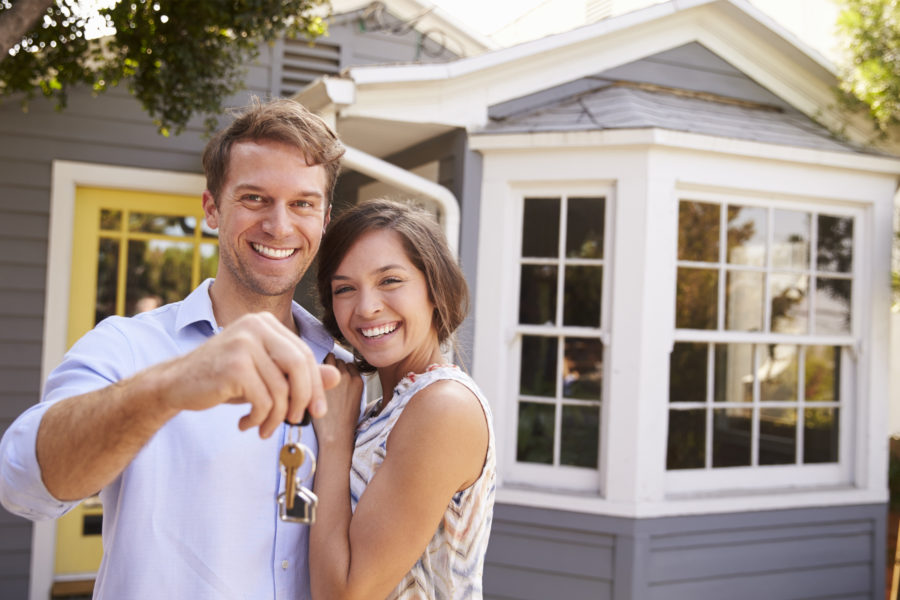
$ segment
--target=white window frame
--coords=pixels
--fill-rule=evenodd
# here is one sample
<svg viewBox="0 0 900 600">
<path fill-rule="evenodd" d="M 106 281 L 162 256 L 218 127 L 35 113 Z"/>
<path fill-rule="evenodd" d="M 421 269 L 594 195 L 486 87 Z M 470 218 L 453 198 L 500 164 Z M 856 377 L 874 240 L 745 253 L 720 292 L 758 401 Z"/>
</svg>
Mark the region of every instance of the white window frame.
<svg viewBox="0 0 900 600">
<path fill-rule="evenodd" d="M 543 489 L 602 495 L 602 483 L 605 479 L 606 446 L 604 442 L 608 425 L 608 415 L 611 307 L 613 231 L 615 204 L 615 187 L 609 184 L 583 185 L 560 182 L 546 185 L 528 185 L 512 186 L 512 214 L 515 224 L 510 242 L 515 249 L 509 256 L 514 305 L 506 314 L 508 320 L 504 327 L 513 333 L 509 347 L 506 389 L 511 390 L 508 417 L 503 424 L 505 428 L 501 439 L 507 446 L 501 456 L 507 456 L 504 467 L 504 486 Z M 549 465 L 521 462 L 516 459 L 517 447 L 521 348 L 523 335 L 531 334 L 552 337 L 582 337 L 599 339 L 603 346 L 603 362 L 604 370 L 601 388 L 598 463 L 597 469 L 559 465 Z M 600 327 L 548 326 L 519 324 L 519 300 L 522 258 L 521 254 L 525 198 L 560 198 L 564 207 L 566 198 L 604 198 L 604 241 Z M 559 408 L 562 404 L 559 398 L 553 397 L 557 415 L 555 420 L 554 447 L 559 446 L 561 421 Z M 557 285 L 557 321 L 561 323 L 562 297 L 559 286 L 565 273 L 561 268 Z M 565 219 L 561 217 L 560 232 L 566 227 Z M 565 256 L 557 255 L 561 267 Z M 565 348 L 560 347 L 556 350 L 559 357 Z"/>
<path fill-rule="evenodd" d="M 666 470 L 665 485 L 667 495 L 674 496 L 724 491 L 761 490 L 850 485 L 853 481 L 858 429 L 857 422 L 860 362 L 859 357 L 862 344 L 863 319 L 862 306 L 868 306 L 871 287 L 866 266 L 872 258 L 862 241 L 869 238 L 865 207 L 858 204 L 823 203 L 814 199 L 808 201 L 773 197 L 761 198 L 726 192 L 678 191 L 675 201 L 678 205 L 682 201 L 707 202 L 721 206 L 736 205 L 803 211 L 813 215 L 824 214 L 854 218 L 851 311 L 851 332 L 847 335 L 818 335 L 811 333 L 800 335 L 735 331 L 674 329 L 674 342 L 731 343 L 764 343 L 841 346 L 843 350 L 841 362 L 838 453 L 838 462 L 825 464 L 773 465 Z M 718 324 L 722 327 L 726 299 L 721 292 L 717 298 Z M 810 239 L 810 272 L 816 274 L 816 239 Z M 811 287 L 808 293 L 810 305 L 810 328 L 814 327 L 815 289 Z M 707 422 L 706 451 L 711 452 L 711 432 Z M 769 226 L 767 233 L 767 254 L 772 249 L 772 232 Z M 769 323 L 771 306 L 764 304 L 764 323 Z M 724 277 L 719 277 L 720 290 L 725 284 Z M 677 269 L 679 262 L 675 256 L 672 267 Z M 674 410 L 667 404 L 667 417 Z M 767 266 L 766 273 L 774 271 Z"/>
</svg>

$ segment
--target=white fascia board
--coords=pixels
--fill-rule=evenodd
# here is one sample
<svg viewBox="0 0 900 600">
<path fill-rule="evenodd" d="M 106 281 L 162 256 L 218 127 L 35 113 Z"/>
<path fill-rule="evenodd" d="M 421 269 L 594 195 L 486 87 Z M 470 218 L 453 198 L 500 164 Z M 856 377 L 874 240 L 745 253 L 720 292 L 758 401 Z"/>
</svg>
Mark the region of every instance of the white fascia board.
<svg viewBox="0 0 900 600">
<path fill-rule="evenodd" d="M 667 3 L 657 5 L 604 20 L 566 32 L 545 37 L 477 56 L 440 64 L 379 66 L 369 66 L 355 67 L 348 70 L 348 75 L 360 85 L 387 83 L 422 82 L 462 77 L 480 71 L 506 67 L 509 63 L 526 59 L 602 37 L 663 18 L 692 7 L 718 2 L 723 0 L 674 0 Z"/>
<path fill-rule="evenodd" d="M 674 14 L 670 19 L 648 23 L 646 27 L 620 29 L 605 35 L 588 36 L 580 43 L 554 47 L 535 55 L 529 55 L 519 60 L 492 64 L 491 68 L 453 72 L 453 65 L 427 65 L 413 68 L 397 67 L 402 75 L 391 81 L 382 81 L 372 78 L 357 78 L 357 69 L 351 69 L 349 74 L 356 84 L 357 103 L 342 110 L 341 115 L 388 120 L 437 123 L 476 129 L 487 124 L 488 108 L 492 105 L 575 80 L 694 41 L 697 37 L 696 15 Z M 410 77 L 415 72 L 425 74 L 420 78 Z"/>
<path fill-rule="evenodd" d="M 292 99 L 300 103 L 313 112 L 319 112 L 331 108 L 339 108 L 356 103 L 356 89 L 353 81 L 342 77 L 324 76 L 313 81 L 296 93 Z"/>
<path fill-rule="evenodd" d="M 517 151 L 538 149 L 615 146 L 632 147 L 668 147 L 778 161 L 847 169 L 900 176 L 900 158 L 863 154 L 845 153 L 763 143 L 651 128 L 572 132 L 554 132 L 511 134 L 483 134 L 470 136 L 470 148 L 485 154 L 494 151 Z"/>
</svg>

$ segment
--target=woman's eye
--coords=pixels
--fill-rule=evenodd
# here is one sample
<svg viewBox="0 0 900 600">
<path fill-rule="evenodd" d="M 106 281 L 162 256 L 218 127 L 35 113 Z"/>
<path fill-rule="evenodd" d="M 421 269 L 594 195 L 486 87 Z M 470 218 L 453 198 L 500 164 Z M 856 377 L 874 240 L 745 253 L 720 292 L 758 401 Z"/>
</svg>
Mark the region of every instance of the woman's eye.
<svg viewBox="0 0 900 600">
<path fill-rule="evenodd" d="M 333 295 L 337 295 L 350 291 L 352 288 L 349 286 L 341 286 L 333 289 Z"/>
<path fill-rule="evenodd" d="M 400 283 L 403 281 L 400 278 L 396 277 L 387 277 L 381 282 L 385 285 L 388 285 Z"/>
</svg>

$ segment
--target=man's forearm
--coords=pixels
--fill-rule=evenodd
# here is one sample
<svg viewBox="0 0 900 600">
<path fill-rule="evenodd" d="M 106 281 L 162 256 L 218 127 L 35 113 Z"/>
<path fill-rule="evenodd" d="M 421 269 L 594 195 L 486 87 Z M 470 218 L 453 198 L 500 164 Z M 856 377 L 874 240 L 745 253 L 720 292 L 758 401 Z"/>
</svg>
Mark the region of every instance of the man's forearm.
<svg viewBox="0 0 900 600">
<path fill-rule="evenodd" d="M 43 417 L 37 436 L 36 453 L 45 487 L 56 498 L 64 501 L 81 499 L 97 492 L 120 474 L 143 446 L 177 411 L 163 407 L 154 383 L 154 373 L 159 366 L 102 389 L 61 401 L 49 408 Z"/>
</svg>

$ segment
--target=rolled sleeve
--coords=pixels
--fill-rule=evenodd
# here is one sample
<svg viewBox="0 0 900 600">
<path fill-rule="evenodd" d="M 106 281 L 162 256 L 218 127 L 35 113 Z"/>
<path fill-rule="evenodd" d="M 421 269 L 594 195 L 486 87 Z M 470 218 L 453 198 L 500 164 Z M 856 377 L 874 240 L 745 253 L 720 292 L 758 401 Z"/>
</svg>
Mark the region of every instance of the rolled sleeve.
<svg viewBox="0 0 900 600">
<path fill-rule="evenodd" d="M 62 502 L 53 497 L 43 484 L 36 455 L 36 439 L 41 419 L 48 408 L 50 404 L 42 403 L 32 407 L 17 418 L 5 433 L 0 443 L 0 504 L 11 513 L 33 520 L 43 520 L 57 518 L 75 506 L 78 502 Z"/>
</svg>

